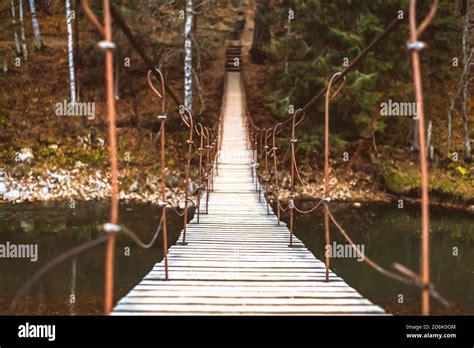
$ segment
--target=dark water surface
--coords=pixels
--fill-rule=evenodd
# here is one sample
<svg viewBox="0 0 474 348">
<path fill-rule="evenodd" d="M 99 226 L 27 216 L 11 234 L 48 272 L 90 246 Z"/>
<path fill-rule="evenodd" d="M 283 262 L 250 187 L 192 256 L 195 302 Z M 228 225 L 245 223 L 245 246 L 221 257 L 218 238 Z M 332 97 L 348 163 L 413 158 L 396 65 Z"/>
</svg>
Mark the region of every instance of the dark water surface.
<svg viewBox="0 0 474 348">
<path fill-rule="evenodd" d="M 432 299 L 432 313 L 449 315 L 474 314 L 474 215 L 468 213 L 436 207 L 431 207 L 430 243 L 431 247 L 431 278 L 437 291 L 454 304 L 451 308 L 446 308 Z M 386 269 L 393 271 L 393 264 L 397 262 L 418 273 L 420 265 L 420 222 L 419 207 L 415 206 L 398 209 L 397 204 L 363 204 L 361 208 L 356 209 L 349 204 L 333 204 L 331 210 L 336 219 L 349 235 L 355 244 L 363 245 L 365 254 Z M 420 291 L 408 285 L 402 284 L 375 271 L 364 262 L 360 262 L 355 258 L 331 258 L 331 269 L 348 283 L 366 297 L 389 312 L 397 314 L 420 314 Z M 319 259 L 324 260 L 324 225 L 322 209 L 307 215 L 298 215 L 295 220 L 295 234 Z M 331 239 L 339 244 L 347 244 L 340 232 L 332 225 L 331 230 Z M 458 256 L 453 255 L 453 248 L 457 248 Z M 285 215 L 284 219 L 287 223 L 289 218 Z"/>
<path fill-rule="evenodd" d="M 0 314 L 69 315 L 103 314 L 104 263 L 105 255 L 105 243 L 64 262 L 48 272 L 46 276 L 34 286 L 28 297 L 13 311 L 8 310 L 8 306 L 18 289 L 45 263 L 66 250 L 99 236 L 97 226 L 108 221 L 109 204 L 95 203 L 77 203 L 75 209 L 69 209 L 69 203 L 39 203 L 0 207 L 0 243 L 38 243 L 39 257 L 37 263 L 24 259 L 0 259 Z M 150 271 L 154 264 L 163 258 L 163 242 L 160 235 L 154 245 L 149 249 L 142 249 L 126 236 L 120 236 L 117 240 L 115 274 L 115 299 L 122 297 Z M 120 222 L 132 230 L 146 243 L 150 241 L 159 223 L 161 213 L 159 207 L 144 205 L 120 205 Z M 168 209 L 168 245 L 174 244 L 178 237 L 182 227 L 182 218 Z M 129 257 L 127 252 L 130 247 Z"/>
<path fill-rule="evenodd" d="M 102 314 L 103 298 L 105 243 L 55 267 L 34 287 L 31 292 L 14 311 L 9 311 L 8 306 L 18 289 L 45 263 L 62 252 L 98 236 L 97 225 L 108 221 L 108 203 L 78 203 L 75 209 L 70 209 L 67 203 L 36 203 L 11 206 L 0 206 L 0 244 L 11 243 L 37 243 L 39 251 L 39 259 L 36 263 L 26 259 L 0 259 L 0 314 L 67 315 Z M 438 291 L 455 305 L 447 310 L 433 301 L 433 314 L 474 314 L 474 215 L 433 207 L 431 226 L 431 252 L 432 278 Z M 364 253 L 390 270 L 394 262 L 398 262 L 414 270 L 419 270 L 419 216 L 417 207 L 400 210 L 395 205 L 379 204 L 367 204 L 358 209 L 343 204 L 332 205 L 334 214 L 356 243 L 364 245 Z M 420 310 L 420 291 L 382 276 L 362 262 L 352 259 L 334 258 L 332 262 L 332 269 L 348 283 L 368 298 L 388 311 L 397 314 L 418 314 Z M 163 256 L 162 241 L 160 237 L 151 249 L 143 250 L 123 235 L 117 245 L 115 297 L 120 298 L 139 282 Z M 160 218 L 159 208 L 148 205 L 121 205 L 120 222 L 139 234 L 140 239 L 148 242 L 152 237 Z M 321 211 L 307 215 L 297 216 L 295 223 L 296 234 L 317 257 L 322 260 L 324 247 L 323 221 Z M 175 244 L 182 227 L 182 218 L 169 211 L 169 245 Z M 331 237 L 338 243 L 344 243 L 343 237 L 333 228 Z M 459 256 L 453 256 L 453 247 L 458 248 Z M 399 295 L 403 295 L 403 303 L 399 303 Z M 130 250 L 130 256 L 125 255 L 128 246 Z"/>
</svg>

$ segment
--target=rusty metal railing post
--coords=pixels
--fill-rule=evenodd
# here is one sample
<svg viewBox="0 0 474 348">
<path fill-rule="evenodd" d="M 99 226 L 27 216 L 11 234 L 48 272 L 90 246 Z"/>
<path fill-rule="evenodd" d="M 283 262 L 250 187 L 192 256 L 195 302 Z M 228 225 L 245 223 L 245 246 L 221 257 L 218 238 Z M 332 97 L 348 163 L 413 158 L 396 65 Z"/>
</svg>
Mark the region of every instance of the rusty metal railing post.
<svg viewBox="0 0 474 348">
<path fill-rule="evenodd" d="M 111 198 L 110 223 L 116 225 L 118 222 L 119 193 L 118 180 L 117 143 L 116 136 L 116 113 L 114 93 L 114 64 L 113 51 L 116 46 L 112 40 L 112 20 L 110 10 L 110 4 L 109 0 L 103 0 L 103 6 L 104 24 L 102 25 L 90 8 L 87 0 L 83 0 L 82 5 L 86 14 L 94 25 L 103 36 L 103 41 L 99 42 L 99 47 L 105 51 L 105 74 L 108 117 L 108 137 L 111 174 Z M 109 233 L 106 249 L 105 272 L 105 293 L 104 310 L 105 314 L 109 314 L 112 310 L 113 302 L 114 276 L 114 258 L 116 239 L 116 233 Z"/>
<path fill-rule="evenodd" d="M 208 127 L 204 127 L 204 131 L 206 132 L 206 175 L 205 173 L 206 181 L 206 214 L 208 214 L 209 199 L 210 187 L 210 172 L 212 169 L 212 165 L 210 162 L 210 135 Z"/>
<path fill-rule="evenodd" d="M 271 134 L 273 134 L 273 130 L 272 128 L 268 128 L 265 132 L 265 139 L 264 144 L 265 158 L 264 156 L 265 164 L 265 176 L 263 179 L 264 185 L 265 183 L 264 189 L 266 204 L 267 215 L 270 215 L 269 200 L 268 192 L 270 173 L 269 174 L 268 158 L 268 154 L 269 150 L 268 139 Z"/>
<path fill-rule="evenodd" d="M 200 144 L 198 149 L 199 157 L 199 167 L 198 171 L 199 179 L 199 185 L 197 197 L 197 222 L 199 225 L 200 221 L 201 199 L 201 190 L 204 188 L 203 183 L 203 172 L 202 168 L 203 160 L 204 132 L 203 127 L 201 123 L 196 124 L 196 130 L 197 130 L 200 137 Z"/>
<path fill-rule="evenodd" d="M 110 13 L 110 4 L 109 0 L 103 0 L 105 38 L 104 46 L 111 45 L 106 48 L 105 54 L 107 99 L 108 117 L 108 129 L 110 153 L 112 203 L 111 201 L 110 222 L 114 224 L 118 224 L 118 213 L 119 198 L 118 177 L 117 146 L 116 133 L 116 114 L 114 92 L 114 66 L 113 49 L 115 46 L 112 41 L 112 21 Z M 107 245 L 106 280 L 106 294 L 105 313 L 108 314 L 111 312 L 113 304 L 114 274 L 114 256 L 116 240 L 116 234 L 110 234 Z"/>
<path fill-rule="evenodd" d="M 194 125 L 193 117 L 191 111 L 185 108 L 180 114 L 183 121 L 189 129 L 189 137 L 186 141 L 188 146 L 187 157 L 187 161 L 185 171 L 185 200 L 184 204 L 183 225 L 183 238 L 182 245 L 186 245 L 187 220 L 188 219 L 189 193 L 190 176 L 191 156 L 193 143 Z"/>
<path fill-rule="evenodd" d="M 253 135 L 253 129 L 251 126 L 249 129 L 250 134 L 249 135 L 250 146 L 250 150 L 252 154 L 252 165 L 250 169 L 251 176 L 252 182 L 253 183 L 255 179 L 254 171 L 255 163 L 255 155 L 254 157 L 255 149 L 255 139 Z"/>
<path fill-rule="evenodd" d="M 258 192 L 258 172 L 257 174 L 259 164 L 258 161 L 258 148 L 259 144 L 258 140 L 260 131 L 259 130 L 255 132 L 255 136 L 254 147 L 255 147 L 254 154 L 254 161 L 253 168 L 255 179 L 255 191 Z"/>
<path fill-rule="evenodd" d="M 216 152 L 215 150 L 217 143 L 215 139 L 213 139 L 210 151 L 211 153 L 211 157 L 212 163 L 211 161 L 212 167 L 211 172 L 211 176 L 210 191 L 213 192 L 214 190 L 214 175 L 217 175 L 217 172 L 215 164 L 216 162 Z"/>
<path fill-rule="evenodd" d="M 429 260 L 430 256 L 429 231 L 429 184 L 425 128 L 423 94 L 421 77 L 420 56 L 420 52 L 425 46 L 423 42 L 419 41 L 420 36 L 433 19 L 437 10 L 438 1 L 434 2 L 428 15 L 417 29 L 416 16 L 416 0 L 410 0 L 409 17 L 410 39 L 407 45 L 411 52 L 411 56 L 415 94 L 417 105 L 417 113 L 419 132 L 418 131 L 420 171 L 421 177 L 420 183 L 422 200 L 421 205 L 421 277 L 424 285 L 421 298 L 422 306 L 422 315 L 430 315 L 430 293 L 429 289 L 430 279 L 430 264 Z"/>
<path fill-rule="evenodd" d="M 169 280 L 168 267 L 168 260 L 167 219 L 167 207 L 166 184 L 167 173 L 166 166 L 166 126 L 165 126 L 167 117 L 166 113 L 165 94 L 165 81 L 163 75 L 159 69 L 155 68 L 154 71 L 149 70 L 147 77 L 148 84 L 153 93 L 161 99 L 161 114 L 156 118 L 161 122 L 160 131 L 161 136 L 160 143 L 160 161 L 161 183 L 160 189 L 161 193 L 161 200 L 158 205 L 162 208 L 163 232 L 164 263 L 165 273 L 165 280 Z M 161 92 L 156 89 L 152 81 L 152 75 L 160 77 Z"/>
<path fill-rule="evenodd" d="M 336 79 L 338 79 L 341 73 L 335 73 L 330 79 L 327 88 L 325 98 L 325 119 L 324 142 L 324 198 L 323 198 L 325 207 L 324 212 L 325 238 L 325 264 L 326 268 L 325 277 L 326 281 L 329 281 L 330 257 L 329 253 L 327 252 L 330 247 L 330 228 L 329 213 L 327 207 L 328 203 L 331 201 L 329 182 L 329 106 L 331 101 L 337 96 L 344 85 L 345 81 L 345 77 L 344 76 L 342 82 L 335 93 L 331 95 L 332 87 Z"/>
<path fill-rule="evenodd" d="M 292 117 L 291 135 L 290 144 L 291 150 L 290 183 L 290 190 L 289 203 L 288 207 L 290 211 L 290 240 L 289 247 L 293 247 L 294 220 L 294 211 L 295 203 L 294 205 L 295 193 L 295 183 L 294 185 L 295 177 L 295 170 L 294 166 L 295 160 L 295 145 L 297 141 L 296 134 L 296 117 L 298 114 L 298 112 L 295 112 Z"/>
<path fill-rule="evenodd" d="M 282 124 L 283 123 L 277 123 L 274 128 L 273 130 L 272 141 L 272 147 L 274 163 L 274 180 L 275 184 L 277 212 L 278 226 L 280 225 L 281 217 L 281 212 L 279 198 L 279 190 L 280 190 L 278 182 L 278 165 L 276 139 L 276 133 L 278 129 Z"/>
<path fill-rule="evenodd" d="M 259 157 L 262 158 L 263 158 L 264 145 L 264 138 L 265 130 L 262 130 L 259 134 L 260 138 L 259 140 L 260 152 L 259 150 L 260 155 L 258 156 L 257 157 L 258 161 L 257 164 L 257 168 L 259 167 L 259 163 L 260 161 Z M 261 192 L 262 188 L 261 175 L 257 172 L 256 171 L 257 177 L 257 181 L 258 183 L 257 188 L 258 198 L 258 202 L 261 203 Z"/>
</svg>

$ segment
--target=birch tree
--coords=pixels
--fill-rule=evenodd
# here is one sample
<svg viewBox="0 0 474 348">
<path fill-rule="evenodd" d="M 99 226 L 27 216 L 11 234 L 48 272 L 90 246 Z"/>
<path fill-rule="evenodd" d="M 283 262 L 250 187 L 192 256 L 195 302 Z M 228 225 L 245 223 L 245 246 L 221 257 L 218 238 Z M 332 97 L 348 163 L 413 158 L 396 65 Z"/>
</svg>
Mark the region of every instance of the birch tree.
<svg viewBox="0 0 474 348">
<path fill-rule="evenodd" d="M 191 35 L 193 19 L 193 0 L 186 0 L 185 17 L 184 44 L 185 55 L 184 64 L 184 105 L 188 110 L 192 110 L 192 87 L 193 83 L 192 74 L 192 40 Z"/>
<path fill-rule="evenodd" d="M 458 6 L 456 14 L 464 15 L 464 25 L 462 37 L 463 71 L 455 92 L 451 99 L 447 115 L 448 121 L 448 129 L 447 152 L 448 156 L 450 155 L 452 144 L 453 115 L 457 103 L 461 103 L 461 112 L 463 120 L 463 143 L 465 155 L 466 158 L 470 158 L 472 153 L 469 134 L 468 112 L 467 108 L 469 83 L 470 75 L 472 72 L 471 66 L 474 55 L 474 45 L 473 34 L 470 35 L 470 18 L 474 16 L 474 0 L 470 0 L 468 1 L 461 1 L 457 2 Z"/>
<path fill-rule="evenodd" d="M 34 31 L 35 41 L 35 45 L 39 51 L 43 48 L 43 43 L 42 43 L 40 30 L 35 6 L 35 0 L 29 0 L 30 11 L 32 19 L 32 26 Z"/>
<path fill-rule="evenodd" d="M 17 55 L 20 55 L 21 53 L 21 49 L 18 35 L 17 30 L 16 13 L 15 9 L 15 5 L 14 0 L 11 0 L 11 4 L 12 20 L 14 34 L 14 38 Z"/>
<path fill-rule="evenodd" d="M 21 28 L 20 27 L 21 33 L 22 52 L 23 54 L 24 60 L 26 61 L 28 57 L 28 52 L 26 42 L 24 27 L 24 23 L 23 6 L 23 0 L 19 0 L 19 17 Z"/>
<path fill-rule="evenodd" d="M 74 33 L 73 42 L 74 40 L 74 59 L 73 59 L 75 70 L 74 69 L 75 74 L 76 88 L 76 98 L 78 102 L 81 97 L 81 89 L 79 73 L 81 65 L 80 52 L 79 46 L 80 42 L 79 33 L 79 17 L 76 18 L 76 14 L 79 15 L 78 5 L 80 7 L 80 0 L 73 0 L 74 25 L 73 31 Z"/>
<path fill-rule="evenodd" d="M 71 103 L 74 104 L 76 103 L 76 92 L 75 71 L 74 58 L 73 41 L 72 20 L 75 19 L 75 15 L 74 11 L 71 11 L 71 5 L 70 0 L 65 0 L 66 6 L 67 33 L 68 37 L 68 55 L 69 69 L 70 87 Z"/>
<path fill-rule="evenodd" d="M 469 120 L 467 106 L 469 95 L 469 91 L 470 73 L 473 48 L 470 38 L 470 23 L 474 16 L 474 0 L 468 0 L 466 3 L 466 10 L 462 43 L 463 47 L 463 64 L 466 75 L 463 82 L 462 101 L 463 132 L 463 139 L 465 158 L 470 159 L 472 152 L 470 140 L 469 125 Z"/>
</svg>

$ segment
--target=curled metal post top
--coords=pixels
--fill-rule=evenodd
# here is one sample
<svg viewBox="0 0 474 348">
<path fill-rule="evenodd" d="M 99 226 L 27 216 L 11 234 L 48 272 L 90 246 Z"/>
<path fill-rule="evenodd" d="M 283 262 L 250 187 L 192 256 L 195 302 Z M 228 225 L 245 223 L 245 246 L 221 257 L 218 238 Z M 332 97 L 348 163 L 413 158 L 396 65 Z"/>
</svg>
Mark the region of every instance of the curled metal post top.
<svg viewBox="0 0 474 348">
<path fill-rule="evenodd" d="M 159 68 L 155 68 L 155 71 L 159 74 L 160 78 L 161 88 L 161 93 L 154 85 L 152 79 L 152 70 L 149 70 L 147 76 L 147 80 L 149 87 L 152 91 L 154 93 L 160 98 L 161 98 L 161 112 L 164 114 L 165 112 L 165 81 L 162 73 Z M 166 119 L 165 115 L 160 115 L 159 120 L 163 121 Z"/>
<path fill-rule="evenodd" d="M 267 142 L 271 135 L 272 135 L 273 131 L 273 127 L 271 127 L 265 130 L 265 140 L 264 142 L 266 146 L 267 144 Z"/>
<path fill-rule="evenodd" d="M 439 4 L 439 0 L 434 0 L 432 4 L 429 12 L 420 25 L 416 28 L 416 0 L 413 0 L 410 4 L 410 10 L 409 19 L 410 29 L 413 30 L 412 35 L 412 43 L 423 33 L 433 20 L 435 16 L 438 9 Z M 413 36 L 415 33 L 416 37 Z"/>
<path fill-rule="evenodd" d="M 207 136 L 205 136 L 205 137 L 207 141 L 207 144 L 209 147 L 210 143 L 210 133 L 208 127 L 204 127 L 205 134 L 207 134 Z"/>
<path fill-rule="evenodd" d="M 276 147 L 276 133 L 279 127 L 283 125 L 282 124 L 280 121 L 279 123 L 277 123 L 273 129 L 273 134 L 272 139 L 273 137 L 272 141 L 273 139 L 272 143 L 274 148 Z"/>
<path fill-rule="evenodd" d="M 346 76 L 341 73 L 342 72 L 338 72 L 334 74 L 333 74 L 329 80 L 326 93 L 328 96 L 330 93 L 334 82 L 339 83 L 339 85 L 335 92 L 331 95 L 330 94 L 329 101 L 331 102 L 337 97 L 346 83 Z M 338 79 L 342 74 L 342 80 Z"/>
<path fill-rule="evenodd" d="M 305 116 L 305 110 L 301 108 L 298 108 L 294 113 L 292 117 L 292 123 L 293 127 L 296 127 L 304 120 Z M 301 114 L 301 116 L 299 120 L 297 122 L 296 119 L 299 114 Z"/>
<path fill-rule="evenodd" d="M 86 15 L 99 32 L 101 35 L 105 37 L 105 29 L 103 25 L 100 22 L 97 17 L 91 9 L 89 5 L 89 1 L 87 0 L 83 0 L 81 1 L 83 9 Z"/>
<path fill-rule="evenodd" d="M 204 128 L 201 122 L 197 122 L 195 126 L 196 132 L 200 137 L 201 135 L 205 138 L 207 139 L 207 136 L 204 131 Z"/>
<path fill-rule="evenodd" d="M 188 108 L 184 107 L 180 109 L 179 113 L 183 122 L 184 123 L 185 123 L 188 128 L 194 128 L 193 121 L 193 117 L 191 112 Z"/>
<path fill-rule="evenodd" d="M 409 12 L 409 20 L 410 38 L 406 45 L 407 49 L 412 50 L 420 51 L 427 47 L 425 43 L 419 40 L 419 38 L 429 25 L 435 17 L 438 7 L 438 0 L 435 0 L 432 5 L 428 14 L 424 19 L 421 24 L 417 27 L 416 18 L 416 0 L 412 0 L 410 3 Z"/>
</svg>

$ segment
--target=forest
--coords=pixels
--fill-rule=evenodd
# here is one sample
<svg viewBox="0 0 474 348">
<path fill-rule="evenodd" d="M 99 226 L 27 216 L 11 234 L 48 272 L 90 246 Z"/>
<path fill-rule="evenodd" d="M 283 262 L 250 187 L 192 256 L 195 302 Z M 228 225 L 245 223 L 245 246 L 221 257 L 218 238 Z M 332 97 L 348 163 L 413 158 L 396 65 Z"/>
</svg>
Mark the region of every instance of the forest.
<svg viewBox="0 0 474 348">
<path fill-rule="evenodd" d="M 69 4 L 73 14 L 77 11 L 77 20 L 67 22 L 64 3 L 51 1 L 36 1 L 35 16 L 31 16 L 33 1 L 23 1 L 23 20 L 16 5 L 16 16 L 11 20 L 12 4 L 4 0 L 0 8 L 6 27 L 1 33 L 1 139 L 0 161 L 12 176 L 35 188 L 46 184 L 35 178 L 49 171 L 85 182 L 107 167 L 107 159 L 105 109 L 102 84 L 96 77 L 101 74 L 102 57 L 96 54 L 97 35 L 73 0 Z M 287 117 L 323 88 L 332 74 L 343 69 L 395 18 L 406 16 L 407 1 L 257 1 L 254 12 L 244 1 L 196 1 L 190 37 L 193 62 L 188 78 L 192 81 L 192 110 L 199 117 L 211 121 L 217 119 L 221 102 L 226 40 L 238 38 L 248 42 L 248 50 L 244 54 L 244 74 L 250 112 L 263 127 Z M 417 197 L 418 192 L 416 123 L 410 117 L 382 114 L 383 105 L 392 102 L 405 104 L 414 103 L 409 61 L 406 48 L 407 26 L 401 26 L 374 49 L 348 77 L 344 90 L 333 107 L 331 149 L 340 180 L 337 186 L 343 199 L 389 199 L 395 196 Z M 471 63 L 474 34 L 470 19 L 474 14 L 474 5 L 469 1 L 441 1 L 438 15 L 423 36 L 429 47 L 422 55 L 425 88 L 431 187 L 432 194 L 440 203 L 469 208 L 473 204 L 472 131 L 472 106 L 470 102 Z M 123 178 L 123 189 L 138 187 L 136 195 L 130 195 L 130 200 L 147 200 L 147 186 L 152 188 L 158 168 L 153 158 L 159 124 L 154 120 L 152 96 L 148 93 L 145 76 L 147 68 L 119 30 L 114 38 L 118 45 L 116 89 L 120 164 L 127 171 Z M 117 6 L 132 28 L 143 50 L 153 57 L 166 74 L 166 79 L 177 95 L 182 96 L 185 73 L 183 66 L 184 5 L 179 1 L 116 1 Z M 310 199 L 318 189 L 323 133 L 323 102 L 318 102 L 308 111 L 304 127 L 299 128 L 297 151 L 303 162 L 302 175 L 309 185 L 299 188 L 301 195 Z M 56 104 L 73 98 L 94 103 L 96 118 L 56 117 Z M 172 117 L 170 148 L 173 153 L 169 167 L 178 179 L 184 159 L 180 147 L 184 134 L 176 117 Z M 35 166 L 14 160 L 23 150 L 33 155 Z M 79 199 L 94 199 L 94 193 L 77 188 Z M 354 197 L 346 192 L 355 178 L 359 182 Z M 421 14 L 426 13 L 430 4 L 421 4 Z M 178 114 L 172 105 L 168 105 L 168 112 Z M 247 35 L 254 25 L 256 35 Z M 36 177 L 28 177 L 31 168 Z M 39 194 L 29 199 L 42 199 Z M 101 6 L 93 4 L 98 12 Z"/>
</svg>

